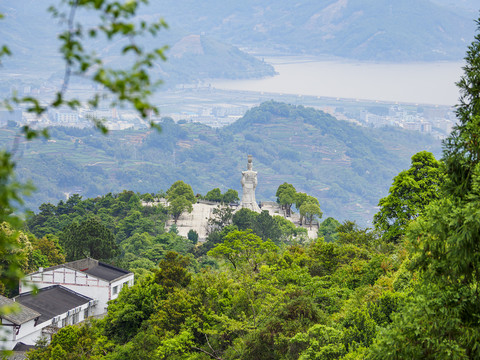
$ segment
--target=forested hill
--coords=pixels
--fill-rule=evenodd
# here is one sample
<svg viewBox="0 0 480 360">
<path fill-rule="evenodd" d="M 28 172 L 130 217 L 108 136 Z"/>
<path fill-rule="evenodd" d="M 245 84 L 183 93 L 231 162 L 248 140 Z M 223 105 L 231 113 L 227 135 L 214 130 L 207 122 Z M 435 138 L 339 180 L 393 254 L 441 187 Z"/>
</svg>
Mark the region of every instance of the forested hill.
<svg viewBox="0 0 480 360">
<path fill-rule="evenodd" d="M 111 192 L 119 192 L 125 189 L 145 193 L 168 189 L 174 182 L 180 179 L 191 185 L 195 193 L 205 193 L 214 188 L 241 190 L 241 171 L 246 169 L 248 153 L 253 155 L 254 170 L 258 171 L 257 201 L 274 200 L 277 187 L 284 182 L 292 183 L 298 192 L 305 192 L 319 199 L 325 217 L 356 220 L 362 225 L 371 219 L 380 198 L 386 195 L 394 177 L 400 171 L 409 167 L 411 156 L 421 150 L 431 151 L 438 157 L 440 153 L 440 141 L 417 133 L 394 128 L 370 129 L 357 126 L 313 109 L 273 102 L 267 102 L 248 111 L 245 116 L 227 128 L 215 129 L 196 123 L 174 123 L 170 118 L 162 119 L 162 133 L 151 130 L 112 131 L 108 136 L 99 135 L 96 131 L 52 127 L 50 140 L 22 142 L 18 151 L 17 170 L 22 180 L 32 179 L 38 190 L 27 201 L 32 210 L 45 202 L 56 203 L 68 194 L 79 193 L 85 197 L 93 197 Z M 15 129 L 7 128 L 0 131 L 2 143 L 12 141 Z"/>
</svg>

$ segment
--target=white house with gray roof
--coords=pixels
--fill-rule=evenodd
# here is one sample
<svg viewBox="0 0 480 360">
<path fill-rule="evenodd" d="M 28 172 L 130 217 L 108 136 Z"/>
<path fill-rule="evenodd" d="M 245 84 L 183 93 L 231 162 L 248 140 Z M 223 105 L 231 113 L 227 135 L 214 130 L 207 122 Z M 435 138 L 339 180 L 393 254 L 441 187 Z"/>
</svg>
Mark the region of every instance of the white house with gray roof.
<svg viewBox="0 0 480 360">
<path fill-rule="evenodd" d="M 12 350 L 14 347 L 35 345 L 36 341 L 42 337 L 48 339 L 60 328 L 80 322 L 91 316 L 104 314 L 107 309 L 108 301 L 117 298 L 122 287 L 134 285 L 134 273 L 88 258 L 51 267 L 26 275 L 19 285 L 19 295 L 11 300 L 0 295 L 0 307 L 4 315 L 0 315 L 0 349 Z M 38 293 L 34 295 L 32 289 L 38 289 Z M 16 311 L 9 311 L 10 307 Z"/>
<path fill-rule="evenodd" d="M 79 260 L 43 269 L 41 268 L 36 272 L 27 275 L 20 284 L 19 289 L 20 294 L 35 289 L 33 288 L 41 289 L 53 285 L 60 285 L 78 293 L 94 299 L 96 302 L 93 315 L 101 315 L 107 311 L 108 301 L 117 298 L 120 291 L 123 286 L 132 286 L 134 281 L 134 275 L 133 273 L 90 258 Z"/>
<path fill-rule="evenodd" d="M 0 348 L 3 350 L 12 350 L 19 344 L 34 346 L 40 338 L 51 339 L 51 335 L 56 332 L 59 328 L 80 322 L 89 317 L 95 305 L 93 299 L 70 290 L 59 285 L 54 285 L 40 289 L 35 295 L 31 292 L 25 292 L 12 299 L 0 296 L 0 306 L 4 314 L 0 316 L 1 320 L 0 329 Z"/>
</svg>

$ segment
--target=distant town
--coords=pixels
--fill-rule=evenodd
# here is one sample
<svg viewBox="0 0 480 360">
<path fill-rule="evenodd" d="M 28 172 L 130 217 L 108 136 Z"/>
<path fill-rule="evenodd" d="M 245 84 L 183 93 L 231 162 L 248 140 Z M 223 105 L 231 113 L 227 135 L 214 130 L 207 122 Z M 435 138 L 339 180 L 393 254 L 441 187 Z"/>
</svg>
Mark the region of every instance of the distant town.
<svg viewBox="0 0 480 360">
<path fill-rule="evenodd" d="M 332 115 L 338 119 L 355 123 L 361 126 L 374 127 L 393 126 L 428 134 L 440 139 L 445 138 L 450 132 L 456 121 L 454 109 L 450 106 L 426 104 L 390 103 L 382 101 L 320 97 L 290 94 L 265 93 L 249 91 L 219 90 L 204 84 L 190 86 L 178 86 L 177 89 L 158 93 L 155 100 L 159 105 L 161 114 L 158 118 L 142 119 L 134 110 L 117 108 L 103 108 L 92 109 L 83 107 L 76 110 L 66 109 L 51 109 L 40 116 L 29 113 L 25 108 L 16 108 L 12 111 L 0 108 L 0 127 L 6 127 L 9 121 L 21 125 L 29 125 L 35 128 L 58 126 L 84 128 L 93 126 L 92 119 L 102 119 L 109 130 L 141 129 L 149 126 L 149 121 L 159 121 L 164 117 L 170 117 L 176 122 L 197 122 L 216 128 L 231 124 L 244 115 L 248 109 L 268 100 L 273 100 L 316 108 Z M 55 88 L 46 84 L 37 88 L 26 86 L 22 89 L 11 89 L 25 96 L 35 96 L 41 98 L 52 98 Z M 85 86 L 77 86 L 70 90 L 75 96 L 84 97 L 96 89 Z"/>
</svg>

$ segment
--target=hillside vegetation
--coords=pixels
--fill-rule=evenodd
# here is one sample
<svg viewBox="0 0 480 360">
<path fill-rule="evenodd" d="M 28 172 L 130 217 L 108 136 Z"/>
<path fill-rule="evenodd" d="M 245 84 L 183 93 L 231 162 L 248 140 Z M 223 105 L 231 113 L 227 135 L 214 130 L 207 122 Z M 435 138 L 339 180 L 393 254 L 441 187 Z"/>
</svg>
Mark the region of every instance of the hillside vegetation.
<svg viewBox="0 0 480 360">
<path fill-rule="evenodd" d="M 170 0 L 156 1 L 152 8 L 167 19 L 173 24 L 181 25 L 190 31 L 201 31 L 233 44 L 264 51 L 273 51 L 280 53 L 339 56 L 344 58 L 381 61 L 408 61 L 461 60 L 475 26 L 474 22 L 475 14 L 465 13 L 461 15 L 451 10 L 445 3 L 437 4 L 429 0 L 404 0 L 400 1 L 378 0 L 330 0 L 326 1 L 306 0 L 300 2 L 269 0 L 260 2 L 252 0 L 243 1 L 241 6 L 234 2 L 215 0 L 204 1 L 201 5 L 192 0 L 177 2 Z"/>
<path fill-rule="evenodd" d="M 370 129 L 357 126 L 313 109 L 273 102 L 267 102 L 248 111 L 245 116 L 227 128 L 215 129 L 196 123 L 175 124 L 171 119 L 163 119 L 161 133 L 152 130 L 130 131 L 115 131 L 105 137 L 91 130 L 51 128 L 51 140 L 21 143 L 17 170 L 22 179 L 33 179 L 38 190 L 27 202 L 32 209 L 44 202 L 57 202 L 68 194 L 77 193 L 90 197 L 126 189 L 141 192 L 156 192 L 166 189 L 177 180 L 181 179 L 192 185 L 195 193 L 205 193 L 213 188 L 234 189 L 241 193 L 241 171 L 246 169 L 247 154 L 253 154 L 254 170 L 258 171 L 257 201 L 272 200 L 279 185 L 285 182 L 293 184 L 298 191 L 305 192 L 318 198 L 326 216 L 356 220 L 363 224 L 372 219 L 378 200 L 386 194 L 394 175 L 408 166 L 411 156 L 418 151 L 427 150 L 439 156 L 440 142 L 428 136 L 395 128 Z M 12 142 L 14 129 L 1 129 L 0 134 L 4 143 Z"/>
</svg>

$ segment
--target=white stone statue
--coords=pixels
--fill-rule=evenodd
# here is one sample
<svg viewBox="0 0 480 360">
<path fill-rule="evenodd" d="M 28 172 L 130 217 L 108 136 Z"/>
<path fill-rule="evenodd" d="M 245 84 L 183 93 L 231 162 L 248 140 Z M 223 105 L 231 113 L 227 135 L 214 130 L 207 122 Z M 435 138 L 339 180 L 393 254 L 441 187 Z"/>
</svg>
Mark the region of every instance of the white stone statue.
<svg viewBox="0 0 480 360">
<path fill-rule="evenodd" d="M 242 171 L 242 179 L 241 181 L 243 194 L 242 195 L 241 207 L 250 209 L 257 212 L 261 212 L 261 211 L 255 199 L 255 191 L 257 184 L 257 172 L 252 170 L 253 167 L 252 162 L 252 155 L 248 155 L 247 171 Z"/>
</svg>

